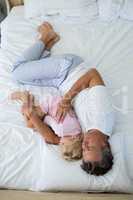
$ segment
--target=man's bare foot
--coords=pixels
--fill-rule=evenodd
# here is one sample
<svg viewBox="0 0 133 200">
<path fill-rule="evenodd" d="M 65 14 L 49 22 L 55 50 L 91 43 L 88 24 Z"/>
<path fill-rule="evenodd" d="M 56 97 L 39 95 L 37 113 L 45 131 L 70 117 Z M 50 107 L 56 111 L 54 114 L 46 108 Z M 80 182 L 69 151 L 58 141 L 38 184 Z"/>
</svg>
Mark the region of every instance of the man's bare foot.
<svg viewBox="0 0 133 200">
<path fill-rule="evenodd" d="M 54 45 L 55 44 L 60 40 L 60 36 L 56 33 L 55 32 L 55 37 L 47 43 L 46 48 L 48 50 L 50 50 Z"/>
<path fill-rule="evenodd" d="M 38 30 L 40 34 L 40 38 L 38 39 L 42 40 L 45 45 L 47 45 L 51 40 L 55 38 L 56 34 L 54 31 L 54 30 L 51 24 L 47 22 L 43 23 L 43 24 L 39 26 Z"/>
<path fill-rule="evenodd" d="M 54 44 L 60 40 L 60 39 L 59 35 L 55 32 L 54 31 L 54 30 L 51 24 L 47 22 L 45 22 L 40 26 L 39 26 L 38 30 L 40 33 L 40 39 L 45 43 L 46 47 L 46 49 L 50 50 Z"/>
<path fill-rule="evenodd" d="M 39 33 L 40 32 L 42 27 L 45 26 L 49 29 L 53 31 L 54 31 L 54 29 L 52 25 L 48 22 L 43 22 L 38 28 Z"/>
</svg>

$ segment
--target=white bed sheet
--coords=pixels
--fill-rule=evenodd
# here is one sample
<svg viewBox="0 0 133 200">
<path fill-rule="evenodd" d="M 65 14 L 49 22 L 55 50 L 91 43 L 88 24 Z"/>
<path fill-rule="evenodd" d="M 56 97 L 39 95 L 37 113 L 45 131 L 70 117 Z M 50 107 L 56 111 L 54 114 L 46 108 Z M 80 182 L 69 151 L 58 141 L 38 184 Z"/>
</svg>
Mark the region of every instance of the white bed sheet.
<svg viewBox="0 0 133 200">
<path fill-rule="evenodd" d="M 47 19 L 54 25 L 56 29 L 61 35 L 62 40 L 53 48 L 53 54 L 68 53 L 75 53 L 79 55 L 96 66 L 101 73 L 112 95 L 114 102 L 114 106 L 116 109 L 117 121 L 114 134 L 110 140 L 114 156 L 114 165 L 111 171 L 103 176 L 97 177 L 88 175 L 80 169 L 80 165 L 81 161 L 70 163 L 62 159 L 57 146 L 45 144 L 40 135 L 25 126 L 23 118 L 20 113 L 20 102 L 12 102 L 8 99 L 8 95 L 13 91 L 17 89 L 28 89 L 34 93 L 39 100 L 47 94 L 57 93 L 60 92 L 53 88 L 26 87 L 17 85 L 12 82 L 10 70 L 12 64 L 19 55 L 31 44 L 36 40 L 37 34 L 37 25 L 41 23 L 43 19 L 29 20 L 24 19 L 23 14 L 24 9 L 22 5 L 14 8 L 7 18 L 2 24 L 2 40 L 0 54 L 0 186 L 7 188 L 52 191 L 108 191 L 133 192 L 133 175 L 132 171 L 133 165 L 133 135 L 132 131 L 133 107 L 133 97 L 132 90 L 133 82 L 132 78 L 133 54 L 133 23 L 125 21 L 119 20 L 110 24 L 103 24 L 97 20 L 87 24 L 83 24 L 72 21 L 65 21 L 56 17 Z M 61 89 L 63 93 L 70 87 L 75 77 L 71 77 L 69 84 L 65 84 Z"/>
</svg>

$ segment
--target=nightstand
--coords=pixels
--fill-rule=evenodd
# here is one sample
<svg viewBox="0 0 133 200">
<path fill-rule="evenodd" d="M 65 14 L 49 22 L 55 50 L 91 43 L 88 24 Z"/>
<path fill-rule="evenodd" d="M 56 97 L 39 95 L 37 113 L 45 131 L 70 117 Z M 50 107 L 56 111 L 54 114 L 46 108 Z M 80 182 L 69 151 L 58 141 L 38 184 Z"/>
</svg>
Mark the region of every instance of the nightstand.
<svg viewBox="0 0 133 200">
<path fill-rule="evenodd" d="M 4 16 L 1 12 L 0 19 L 0 44 L 1 42 L 1 23 L 5 17 Z"/>
<path fill-rule="evenodd" d="M 11 8 L 10 7 L 9 1 L 8 0 L 4 0 L 6 7 L 6 14 L 8 15 L 10 11 Z"/>
<path fill-rule="evenodd" d="M 8 0 L 0 0 L 0 25 L 4 18 L 7 16 L 10 10 L 10 6 Z M 1 40 L 1 30 L 0 30 L 0 40 Z M 0 29 L 1 29 L 1 28 Z"/>
</svg>

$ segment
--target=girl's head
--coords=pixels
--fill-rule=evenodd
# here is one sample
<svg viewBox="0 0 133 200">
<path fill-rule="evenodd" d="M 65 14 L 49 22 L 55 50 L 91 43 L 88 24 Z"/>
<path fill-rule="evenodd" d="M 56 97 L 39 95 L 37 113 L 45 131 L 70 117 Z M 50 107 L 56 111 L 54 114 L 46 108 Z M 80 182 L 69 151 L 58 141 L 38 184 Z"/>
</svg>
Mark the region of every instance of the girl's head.
<svg viewBox="0 0 133 200">
<path fill-rule="evenodd" d="M 61 152 L 64 159 L 69 160 L 67 161 L 77 160 L 81 159 L 82 155 L 82 134 L 75 136 L 68 136 L 61 138 L 60 145 Z"/>
</svg>

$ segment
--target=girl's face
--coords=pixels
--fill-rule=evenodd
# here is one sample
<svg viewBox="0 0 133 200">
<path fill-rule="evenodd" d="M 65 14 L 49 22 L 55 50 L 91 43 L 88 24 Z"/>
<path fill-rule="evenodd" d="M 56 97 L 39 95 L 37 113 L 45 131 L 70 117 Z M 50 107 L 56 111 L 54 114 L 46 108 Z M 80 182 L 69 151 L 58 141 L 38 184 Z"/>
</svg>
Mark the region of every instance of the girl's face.
<svg viewBox="0 0 133 200">
<path fill-rule="evenodd" d="M 76 138 L 77 140 L 77 137 L 82 139 L 83 137 L 83 135 L 81 134 L 73 136 L 67 136 L 63 137 L 60 139 L 60 143 L 61 145 L 66 144 L 66 145 L 75 140 Z"/>
<path fill-rule="evenodd" d="M 60 140 L 60 144 L 62 145 L 66 144 L 70 144 L 69 143 L 72 139 L 72 137 L 70 136 L 65 136 L 67 137 L 62 137 Z"/>
</svg>

